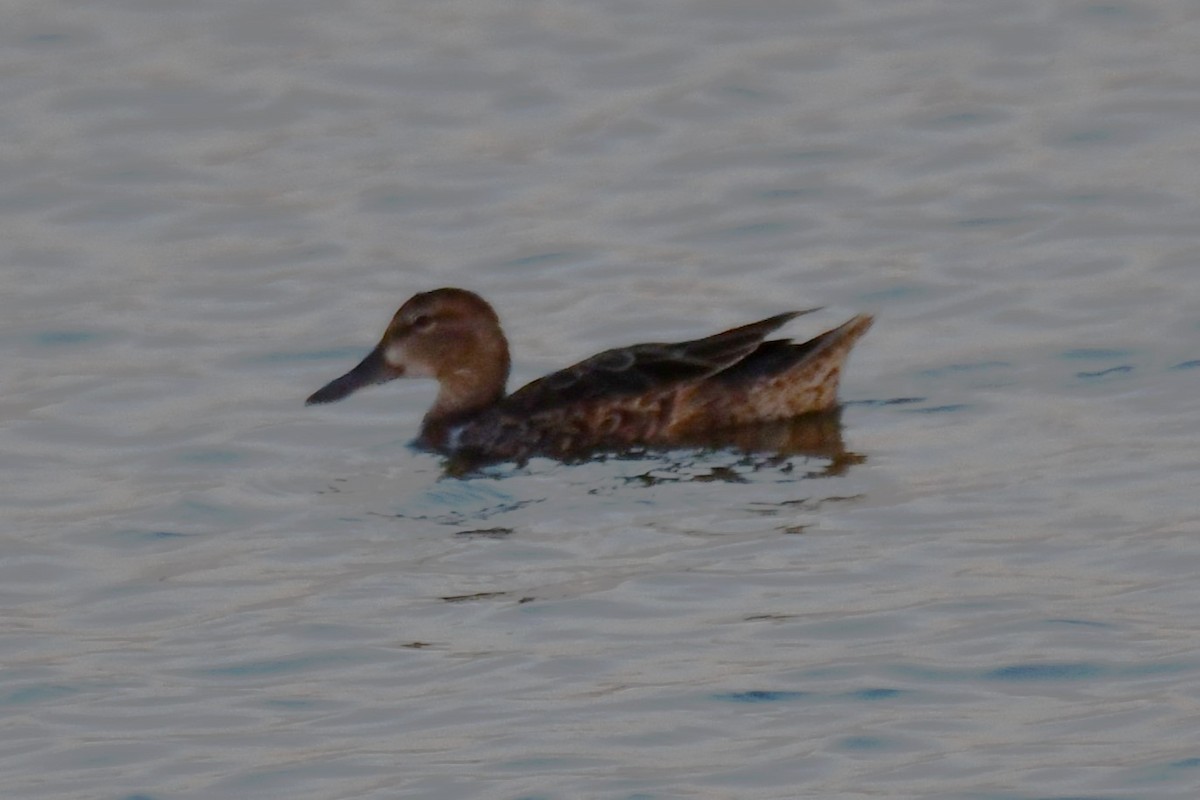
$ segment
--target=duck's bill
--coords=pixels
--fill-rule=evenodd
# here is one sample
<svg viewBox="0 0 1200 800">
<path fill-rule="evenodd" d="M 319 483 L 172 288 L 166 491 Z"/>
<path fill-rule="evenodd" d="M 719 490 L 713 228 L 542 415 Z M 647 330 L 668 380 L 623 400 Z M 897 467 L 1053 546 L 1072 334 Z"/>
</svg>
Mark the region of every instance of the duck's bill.
<svg viewBox="0 0 1200 800">
<path fill-rule="evenodd" d="M 384 357 L 382 344 L 377 347 L 349 372 L 333 380 L 307 398 L 306 405 L 330 403 L 341 400 L 363 387 L 386 382 L 402 375 L 404 370 L 388 364 Z"/>
</svg>

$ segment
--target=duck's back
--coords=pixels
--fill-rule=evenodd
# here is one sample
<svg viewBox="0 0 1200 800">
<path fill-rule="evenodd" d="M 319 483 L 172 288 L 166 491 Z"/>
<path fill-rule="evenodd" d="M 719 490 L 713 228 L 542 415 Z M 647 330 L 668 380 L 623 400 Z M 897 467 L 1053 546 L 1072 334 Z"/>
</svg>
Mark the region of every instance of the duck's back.
<svg viewBox="0 0 1200 800">
<path fill-rule="evenodd" d="M 834 408 L 841 368 L 852 345 L 871 326 L 871 317 L 862 315 L 801 345 L 787 340 L 764 341 L 766 336 L 801 312 L 791 312 L 697 340 L 675 344 L 647 344 L 610 350 L 529 384 L 481 414 L 456 426 L 446 441 L 447 449 L 498 459 L 519 459 L 538 454 L 564 458 L 586 455 L 590 450 L 638 445 L 674 445 L 693 440 L 704 431 L 770 422 Z"/>
</svg>

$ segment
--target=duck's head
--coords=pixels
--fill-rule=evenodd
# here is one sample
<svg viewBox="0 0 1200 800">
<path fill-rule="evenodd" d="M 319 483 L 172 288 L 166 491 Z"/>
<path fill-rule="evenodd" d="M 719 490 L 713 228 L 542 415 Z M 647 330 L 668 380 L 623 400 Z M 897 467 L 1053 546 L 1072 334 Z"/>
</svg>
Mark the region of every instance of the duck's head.
<svg viewBox="0 0 1200 800">
<path fill-rule="evenodd" d="M 383 383 L 401 377 L 433 378 L 439 381 L 440 391 L 430 416 L 446 416 L 465 413 L 488 406 L 503 397 L 510 366 L 508 347 L 495 311 L 478 295 L 462 289 L 444 288 L 414 295 L 397 311 L 378 345 L 352 370 L 321 388 L 306 400 L 307 405 L 335 402 L 368 385 Z"/>
</svg>

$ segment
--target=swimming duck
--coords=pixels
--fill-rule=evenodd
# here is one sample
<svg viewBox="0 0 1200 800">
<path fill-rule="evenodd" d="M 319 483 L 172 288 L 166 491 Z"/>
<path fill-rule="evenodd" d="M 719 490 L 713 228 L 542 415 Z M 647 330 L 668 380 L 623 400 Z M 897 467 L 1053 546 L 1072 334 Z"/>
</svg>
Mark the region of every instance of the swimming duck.
<svg viewBox="0 0 1200 800">
<path fill-rule="evenodd" d="M 536 454 L 569 460 L 600 450 L 615 450 L 639 445 L 670 446 L 691 442 L 711 431 L 784 420 L 836 408 L 839 377 L 851 347 L 871 326 L 873 317 L 863 314 L 804 343 L 765 338 L 791 319 L 817 309 L 783 313 L 704 338 L 673 344 L 647 343 L 608 350 L 506 394 L 510 363 L 508 345 L 495 310 L 476 293 L 456 288 L 443 288 L 415 295 L 398 309 L 378 345 L 357 366 L 308 397 L 306 405 L 335 402 L 366 386 L 402 377 L 432 378 L 440 382 L 436 401 L 423 419 L 416 445 L 450 455 L 467 455 L 486 461 L 524 460 Z"/>
</svg>

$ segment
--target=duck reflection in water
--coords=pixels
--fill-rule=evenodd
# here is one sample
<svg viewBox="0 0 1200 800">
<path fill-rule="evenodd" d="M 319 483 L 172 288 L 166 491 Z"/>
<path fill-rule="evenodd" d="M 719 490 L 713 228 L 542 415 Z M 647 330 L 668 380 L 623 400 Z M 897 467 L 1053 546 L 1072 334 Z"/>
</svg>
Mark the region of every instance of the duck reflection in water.
<svg viewBox="0 0 1200 800">
<path fill-rule="evenodd" d="M 415 295 L 397 311 L 378 345 L 354 368 L 308 397 L 308 405 L 339 401 L 361 388 L 403 377 L 432 378 L 440 384 L 435 402 L 423 419 L 415 445 L 450 456 L 453 471 L 505 461 L 522 463 L 535 455 L 576 462 L 603 454 L 648 448 L 731 447 L 750 452 L 827 456 L 837 463 L 844 454 L 836 412 L 838 384 L 848 353 L 874 320 L 862 314 L 803 343 L 766 338 L 789 320 L 813 310 L 788 312 L 699 339 L 678 343 L 647 343 L 608 350 L 506 394 L 511 356 L 496 313 L 480 296 L 464 289 L 444 288 Z"/>
</svg>

